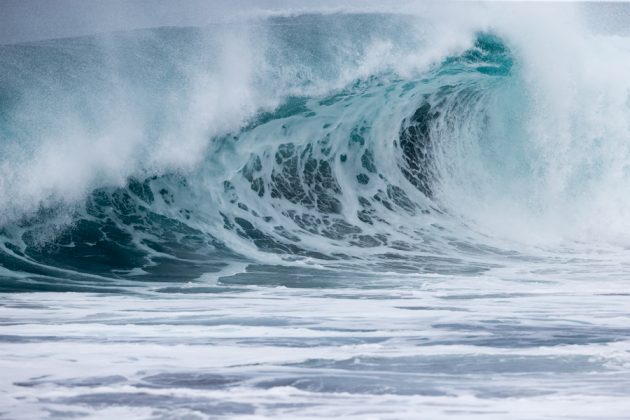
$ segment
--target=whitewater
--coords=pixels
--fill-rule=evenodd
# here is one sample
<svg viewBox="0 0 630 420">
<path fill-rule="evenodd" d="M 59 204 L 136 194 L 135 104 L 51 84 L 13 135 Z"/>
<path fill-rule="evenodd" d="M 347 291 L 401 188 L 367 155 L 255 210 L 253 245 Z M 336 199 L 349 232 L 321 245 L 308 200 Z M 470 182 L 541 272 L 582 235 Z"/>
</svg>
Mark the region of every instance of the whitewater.
<svg viewBox="0 0 630 420">
<path fill-rule="evenodd" d="M 403 2 L 393 5 L 261 7 L 231 12 L 211 24 L 163 26 L 1 44 L 0 54 L 0 418 L 181 419 L 231 418 L 470 419 L 626 419 L 630 408 L 630 50 L 630 7 L 622 4 L 558 3 Z"/>
</svg>

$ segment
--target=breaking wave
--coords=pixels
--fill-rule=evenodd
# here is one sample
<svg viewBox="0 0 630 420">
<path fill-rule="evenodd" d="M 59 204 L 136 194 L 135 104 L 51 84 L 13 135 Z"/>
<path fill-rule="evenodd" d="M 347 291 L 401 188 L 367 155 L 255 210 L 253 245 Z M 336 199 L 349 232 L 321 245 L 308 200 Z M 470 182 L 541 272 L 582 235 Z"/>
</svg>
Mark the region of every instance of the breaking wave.
<svg viewBox="0 0 630 420">
<path fill-rule="evenodd" d="M 447 19 L 441 9 L 434 19 L 421 14 L 317 13 L 277 16 L 203 28 L 163 28 L 0 46 L 0 261 L 3 290 L 110 290 L 235 273 L 254 261 L 259 275 L 269 264 L 299 271 L 301 276 L 334 282 L 335 273 L 478 273 L 511 258 L 539 258 L 584 248 L 626 246 L 629 238 L 630 81 L 625 73 L 629 50 L 625 38 L 585 31 L 578 12 L 540 13 L 535 6 L 524 6 L 518 22 L 500 19 L 500 4 L 472 14 L 461 11 Z M 231 276 L 232 283 L 248 283 L 248 276 Z"/>
</svg>

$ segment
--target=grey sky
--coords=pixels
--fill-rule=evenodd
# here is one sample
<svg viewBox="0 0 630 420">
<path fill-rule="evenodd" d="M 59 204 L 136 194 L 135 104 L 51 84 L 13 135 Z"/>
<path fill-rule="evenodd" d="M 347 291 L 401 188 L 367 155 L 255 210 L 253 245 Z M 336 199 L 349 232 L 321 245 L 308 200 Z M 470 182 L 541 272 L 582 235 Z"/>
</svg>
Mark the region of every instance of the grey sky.
<svg viewBox="0 0 630 420">
<path fill-rule="evenodd" d="M 10 43 L 81 35 L 102 32 L 160 26 L 197 26 L 228 19 L 233 16 L 257 9 L 268 10 L 282 10 L 290 8 L 302 8 L 315 5 L 319 7 L 359 4 L 364 4 L 368 2 L 355 0 L 344 1 L 324 0 L 311 1 L 305 0 L 0 0 L 0 43 Z"/>
<path fill-rule="evenodd" d="M 413 3 L 413 0 L 392 1 L 362 0 L 0 0 L 0 44 L 83 35 L 103 32 L 161 26 L 196 26 L 228 20 L 237 15 L 258 10 L 277 10 L 349 6 L 379 5 L 381 9 L 389 10 L 386 5 L 397 5 Z M 626 31 L 630 20 L 630 4 L 600 4 L 594 7 L 586 6 L 594 23 L 604 29 L 615 31 Z"/>
</svg>

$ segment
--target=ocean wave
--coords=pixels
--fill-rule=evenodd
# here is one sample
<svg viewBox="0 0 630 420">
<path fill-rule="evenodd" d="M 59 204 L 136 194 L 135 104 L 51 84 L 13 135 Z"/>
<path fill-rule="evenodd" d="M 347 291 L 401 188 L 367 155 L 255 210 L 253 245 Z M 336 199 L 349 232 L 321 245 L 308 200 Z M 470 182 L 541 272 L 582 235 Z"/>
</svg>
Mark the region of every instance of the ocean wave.
<svg viewBox="0 0 630 420">
<path fill-rule="evenodd" d="M 352 272 L 481 272 L 504 258 L 533 258 L 535 247 L 566 249 L 594 241 L 623 243 L 619 227 L 629 223 L 620 215 L 626 207 L 628 109 L 624 80 L 598 67 L 570 67 L 602 56 L 618 63 L 622 42 L 599 35 L 583 38 L 566 29 L 562 43 L 546 35 L 524 37 L 509 21 L 493 25 L 473 17 L 465 27 L 443 27 L 421 16 L 387 14 L 311 14 L 269 17 L 252 22 L 196 28 L 165 28 L 2 46 L 0 65 L 0 175 L 1 226 L 0 264 L 16 278 L 2 286 L 10 290 L 124 287 L 167 280 L 190 280 L 244 261 Z M 72 286 L 64 286 L 57 278 L 68 279 Z M 555 66 L 567 71 L 556 75 Z"/>
</svg>

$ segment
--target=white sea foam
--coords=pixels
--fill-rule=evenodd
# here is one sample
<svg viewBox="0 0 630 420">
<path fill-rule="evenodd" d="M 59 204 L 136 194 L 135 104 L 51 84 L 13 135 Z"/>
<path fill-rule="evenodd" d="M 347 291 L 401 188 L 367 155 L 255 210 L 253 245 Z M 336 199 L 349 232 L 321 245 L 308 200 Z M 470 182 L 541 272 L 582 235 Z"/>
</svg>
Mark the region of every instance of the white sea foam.
<svg viewBox="0 0 630 420">
<path fill-rule="evenodd" d="M 96 418 L 112 415 L 182 417 L 187 414 L 199 418 L 329 417 L 333 415 L 355 418 L 500 418 L 622 418 L 628 407 L 627 391 L 630 365 L 624 273 L 607 272 L 605 285 L 575 271 L 561 274 L 559 266 L 526 264 L 475 278 L 414 276 L 406 279 L 405 286 L 373 289 L 310 289 L 260 288 L 215 295 L 174 295 L 158 298 L 64 294 L 3 295 L 0 316 L 7 321 L 0 327 L 3 413 L 12 418 L 42 417 L 47 413 L 69 413 Z"/>
</svg>

